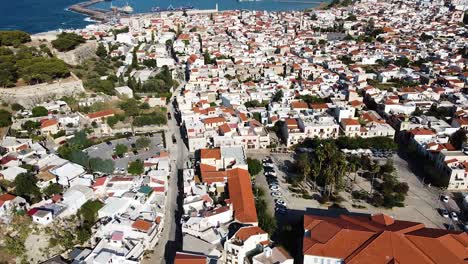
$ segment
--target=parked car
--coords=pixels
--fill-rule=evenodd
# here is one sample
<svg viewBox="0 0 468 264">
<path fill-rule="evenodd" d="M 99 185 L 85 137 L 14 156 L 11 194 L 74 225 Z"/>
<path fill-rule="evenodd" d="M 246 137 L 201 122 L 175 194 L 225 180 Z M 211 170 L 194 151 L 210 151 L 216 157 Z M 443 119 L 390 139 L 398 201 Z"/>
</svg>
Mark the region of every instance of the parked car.
<svg viewBox="0 0 468 264">
<path fill-rule="evenodd" d="M 440 211 L 442 216 L 445 218 L 449 218 L 449 212 L 445 209 L 441 209 L 441 211 Z"/>
<path fill-rule="evenodd" d="M 274 197 L 281 197 L 282 195 L 282 193 L 278 191 L 275 191 L 270 194 Z"/>
<path fill-rule="evenodd" d="M 463 225 L 463 230 L 466 232 L 468 232 L 468 222 L 464 222 Z"/>
<path fill-rule="evenodd" d="M 458 216 L 456 212 L 451 212 L 451 217 L 453 221 L 458 221 Z"/>
<path fill-rule="evenodd" d="M 273 191 L 279 191 L 279 189 L 280 189 L 278 185 L 274 185 L 274 184 L 270 186 L 270 190 Z"/>
<path fill-rule="evenodd" d="M 278 199 L 274 202 L 278 205 L 286 206 L 286 202 L 280 199 Z"/>
<path fill-rule="evenodd" d="M 116 155 L 112 155 L 112 159 L 115 160 L 118 158 Z"/>
<path fill-rule="evenodd" d="M 110 141 L 106 141 L 106 144 L 110 146 L 112 145 L 112 142 Z"/>
<path fill-rule="evenodd" d="M 450 196 L 445 195 L 442 197 L 442 201 L 446 203 L 448 203 L 450 198 L 448 197 Z"/>
</svg>

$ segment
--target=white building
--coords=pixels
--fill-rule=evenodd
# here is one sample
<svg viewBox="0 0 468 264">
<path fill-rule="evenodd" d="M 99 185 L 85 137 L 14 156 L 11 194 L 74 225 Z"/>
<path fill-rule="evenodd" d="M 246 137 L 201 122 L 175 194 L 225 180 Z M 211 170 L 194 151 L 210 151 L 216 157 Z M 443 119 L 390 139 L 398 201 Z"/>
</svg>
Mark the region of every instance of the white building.
<svg viewBox="0 0 468 264">
<path fill-rule="evenodd" d="M 245 263 L 245 259 L 248 254 L 256 250 L 260 250 L 263 251 L 264 246 L 268 245 L 269 241 L 268 234 L 260 228 L 255 226 L 248 227 L 243 227 L 238 230 L 234 235 L 234 236 L 227 240 L 224 245 L 224 252 L 223 256 L 225 263 L 230 264 L 241 263 Z"/>
</svg>

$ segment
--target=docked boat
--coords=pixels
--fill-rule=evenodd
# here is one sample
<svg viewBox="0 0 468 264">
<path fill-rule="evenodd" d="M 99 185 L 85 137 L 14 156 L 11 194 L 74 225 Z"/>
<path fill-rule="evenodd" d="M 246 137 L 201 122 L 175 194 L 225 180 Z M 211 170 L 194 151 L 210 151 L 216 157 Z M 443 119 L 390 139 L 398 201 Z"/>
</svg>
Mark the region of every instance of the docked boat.
<svg viewBox="0 0 468 264">
<path fill-rule="evenodd" d="M 133 7 L 129 6 L 131 5 L 127 5 L 121 8 L 121 10 L 122 12 L 127 13 L 133 13 L 134 10 Z"/>
</svg>

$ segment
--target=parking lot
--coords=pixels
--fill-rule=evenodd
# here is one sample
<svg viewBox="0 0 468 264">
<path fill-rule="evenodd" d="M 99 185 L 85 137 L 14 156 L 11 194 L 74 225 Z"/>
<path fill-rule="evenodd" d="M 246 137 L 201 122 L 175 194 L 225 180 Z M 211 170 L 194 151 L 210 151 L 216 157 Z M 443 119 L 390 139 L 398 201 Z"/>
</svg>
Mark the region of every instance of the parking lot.
<svg viewBox="0 0 468 264">
<path fill-rule="evenodd" d="M 127 168 L 129 163 L 138 159 L 140 160 L 144 160 L 153 156 L 158 152 L 164 149 L 160 132 L 155 134 L 136 136 L 108 141 L 92 146 L 85 150 L 91 158 L 96 157 L 104 159 L 110 159 L 114 160 L 115 166 L 115 173 L 126 173 Z M 135 148 L 135 141 L 140 137 L 146 137 L 151 139 L 151 143 L 147 149 L 141 149 L 134 152 Z M 128 152 L 120 157 L 114 155 L 115 148 L 118 144 L 122 144 L 128 147 Z"/>
<path fill-rule="evenodd" d="M 263 160 L 267 157 L 271 158 L 267 162 L 269 166 L 264 166 L 264 170 L 261 174 L 256 176 L 256 186 L 264 190 L 266 195 L 265 196 L 270 210 L 279 216 L 289 215 L 292 212 L 288 209 L 291 209 L 296 212 L 304 211 L 307 208 L 318 208 L 320 205 L 317 200 L 309 199 L 304 199 L 289 191 L 288 187 L 291 186 L 287 181 L 288 168 L 286 167 L 294 161 L 291 153 L 280 153 L 256 152 L 254 153 L 249 153 L 250 157 L 258 159 L 264 164 Z M 277 200 L 281 200 L 278 203 Z M 274 186 L 273 189 L 270 187 Z"/>
<path fill-rule="evenodd" d="M 452 228 L 459 230 L 463 227 L 461 219 L 453 219 L 442 216 L 440 209 L 446 208 L 449 213 L 455 212 L 460 216 L 460 210 L 455 202 L 451 197 L 447 203 L 442 201 L 443 195 L 448 194 L 436 188 L 428 186 L 413 173 L 409 167 L 407 162 L 394 153 L 389 157 L 393 159 L 397 175 L 400 181 L 409 183 L 409 191 L 405 201 L 405 207 L 396 207 L 392 209 L 379 208 L 366 204 L 364 208 L 360 209 L 352 206 L 352 198 L 350 194 L 345 192 L 339 193 L 346 200 L 340 204 L 351 212 L 371 214 L 384 213 L 399 219 L 424 223 L 427 227 Z M 288 164 L 292 164 L 294 160 L 292 154 L 286 153 L 270 153 L 267 151 L 256 151 L 249 153 L 249 157 L 255 158 L 261 161 L 270 155 L 272 162 L 272 166 L 270 170 L 274 170 L 276 175 L 276 181 L 266 180 L 272 176 L 265 175 L 265 171 L 256 177 L 256 185 L 264 190 L 271 210 L 275 211 L 276 206 L 275 199 L 279 199 L 283 200 L 288 215 L 292 212 L 303 212 L 311 208 L 327 209 L 327 206 L 319 203 L 312 192 L 313 199 L 305 199 L 287 189 L 291 186 L 286 180 L 287 176 L 292 174 L 288 170 Z M 278 185 L 277 192 L 270 189 L 271 185 Z M 383 161 L 388 157 L 377 157 L 373 157 Z M 274 192 L 282 193 L 279 197 L 274 197 Z"/>
</svg>

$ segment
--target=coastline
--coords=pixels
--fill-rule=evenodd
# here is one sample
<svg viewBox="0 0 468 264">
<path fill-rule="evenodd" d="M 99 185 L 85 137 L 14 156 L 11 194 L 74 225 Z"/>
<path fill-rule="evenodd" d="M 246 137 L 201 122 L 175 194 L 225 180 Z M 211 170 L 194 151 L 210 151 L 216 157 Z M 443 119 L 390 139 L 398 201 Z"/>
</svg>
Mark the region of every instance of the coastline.
<svg viewBox="0 0 468 264">
<path fill-rule="evenodd" d="M 71 11 L 87 16 L 89 20 L 92 20 L 96 22 L 110 22 L 113 12 L 117 12 L 122 15 L 130 17 L 135 16 L 143 16 L 156 13 L 150 12 L 144 12 L 131 14 L 123 13 L 119 11 L 115 11 L 99 9 L 91 8 L 90 7 L 98 3 L 104 2 L 106 0 L 90 0 L 78 3 L 71 6 L 66 11 Z M 218 4 L 216 4 L 216 9 L 195 9 L 185 11 L 189 14 L 210 13 L 216 13 L 221 11 L 218 8 Z M 302 11 L 313 10 L 317 10 L 322 9 L 328 5 L 329 1 L 322 1 L 320 4 L 314 7 L 305 9 Z M 169 11 L 161 11 L 161 13 L 168 12 L 177 13 L 179 12 L 184 12 L 180 10 L 173 10 Z M 221 10 L 224 11 L 230 11 L 228 10 Z"/>
<path fill-rule="evenodd" d="M 87 16 L 91 19 L 96 21 L 105 22 L 109 21 L 110 20 L 109 13 L 112 13 L 112 11 L 107 11 L 90 8 L 89 7 L 95 4 L 102 2 L 104 2 L 104 0 L 91 0 L 83 2 L 82 2 L 72 5 L 66 10 L 76 12 Z"/>
</svg>

